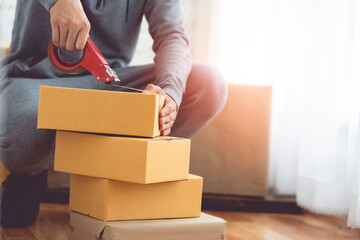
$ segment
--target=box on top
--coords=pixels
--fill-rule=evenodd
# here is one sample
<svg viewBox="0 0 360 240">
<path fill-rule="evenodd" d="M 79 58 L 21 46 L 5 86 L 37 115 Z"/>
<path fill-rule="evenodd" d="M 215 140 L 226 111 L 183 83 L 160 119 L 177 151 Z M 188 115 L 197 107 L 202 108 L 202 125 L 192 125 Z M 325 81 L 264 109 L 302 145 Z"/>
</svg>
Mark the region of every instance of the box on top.
<svg viewBox="0 0 360 240">
<path fill-rule="evenodd" d="M 45 86 L 41 86 L 40 89 L 38 119 L 38 128 L 98 133 L 135 136 L 152 137 L 160 136 L 159 123 L 159 112 L 163 105 L 165 100 L 164 96 L 147 92 L 141 93 L 121 92 L 117 91 L 95 90 L 57 87 Z"/>
</svg>

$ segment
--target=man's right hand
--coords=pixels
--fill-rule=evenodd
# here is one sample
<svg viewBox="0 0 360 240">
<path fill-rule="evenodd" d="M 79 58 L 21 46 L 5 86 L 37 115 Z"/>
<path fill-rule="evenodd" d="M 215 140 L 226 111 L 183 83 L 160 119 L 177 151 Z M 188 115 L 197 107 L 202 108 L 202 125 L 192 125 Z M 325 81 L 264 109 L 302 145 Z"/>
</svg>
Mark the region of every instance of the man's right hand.
<svg viewBox="0 0 360 240">
<path fill-rule="evenodd" d="M 87 39 L 89 35 L 90 28 L 90 24 L 86 16 L 81 3 L 80 0 L 57 0 L 55 4 L 50 8 L 50 19 L 52 30 L 52 40 L 55 46 L 61 48 L 65 48 L 69 51 L 78 50 L 82 50 L 85 46 Z"/>
</svg>

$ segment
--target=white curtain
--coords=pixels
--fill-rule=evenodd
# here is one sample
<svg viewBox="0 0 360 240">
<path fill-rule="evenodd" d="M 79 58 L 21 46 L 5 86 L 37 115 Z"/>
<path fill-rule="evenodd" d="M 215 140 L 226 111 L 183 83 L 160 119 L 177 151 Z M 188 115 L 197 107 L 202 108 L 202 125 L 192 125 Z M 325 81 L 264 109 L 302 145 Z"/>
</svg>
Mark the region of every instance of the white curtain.
<svg viewBox="0 0 360 240">
<path fill-rule="evenodd" d="M 359 182 L 360 164 L 360 2 L 356 0 L 225 0 L 217 1 L 215 7 L 217 14 L 218 26 L 212 48 L 217 50 L 214 64 L 218 66 L 228 81 L 244 84 L 271 84 L 273 88 L 273 107 L 271 149 L 271 161 L 270 184 L 278 194 L 296 194 L 298 205 L 319 213 L 348 216 L 348 226 L 360 228 L 360 186 Z"/>
<path fill-rule="evenodd" d="M 5 42 L 9 43 L 11 40 L 12 27 L 13 25 L 15 14 L 16 0 L 0 0 L 0 42 Z"/>
<path fill-rule="evenodd" d="M 6 51 L 11 41 L 11 36 L 12 30 L 15 14 L 16 0 L 0 0 L 0 60 L 2 60 L 6 55 Z"/>
</svg>

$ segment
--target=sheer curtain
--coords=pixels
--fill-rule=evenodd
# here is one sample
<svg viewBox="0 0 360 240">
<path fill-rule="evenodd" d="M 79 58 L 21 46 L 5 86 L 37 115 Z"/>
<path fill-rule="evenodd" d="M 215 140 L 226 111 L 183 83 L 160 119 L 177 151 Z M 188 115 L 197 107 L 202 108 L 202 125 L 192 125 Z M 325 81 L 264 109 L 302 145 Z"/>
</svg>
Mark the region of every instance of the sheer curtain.
<svg viewBox="0 0 360 240">
<path fill-rule="evenodd" d="M 273 107 L 271 149 L 271 161 L 270 184 L 278 194 L 296 194 L 298 205 L 319 213 L 348 216 L 348 226 L 360 228 L 360 186 L 359 181 L 360 163 L 360 3 L 356 0 L 227 0 L 215 2 L 214 8 L 217 13 L 218 27 L 216 37 L 213 41 L 213 48 L 217 51 L 214 63 L 220 68 L 228 81 L 244 84 L 271 84 L 273 88 Z"/>
<path fill-rule="evenodd" d="M 0 60 L 4 58 L 6 55 L 6 50 L 10 43 L 11 39 L 12 28 L 14 20 L 15 14 L 16 0 L 0 0 Z"/>
</svg>

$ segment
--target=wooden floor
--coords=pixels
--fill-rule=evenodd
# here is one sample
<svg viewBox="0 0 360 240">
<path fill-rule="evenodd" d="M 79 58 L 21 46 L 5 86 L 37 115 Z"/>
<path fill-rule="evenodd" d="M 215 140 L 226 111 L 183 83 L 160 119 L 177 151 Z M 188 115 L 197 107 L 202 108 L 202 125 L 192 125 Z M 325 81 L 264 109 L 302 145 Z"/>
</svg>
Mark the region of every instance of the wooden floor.
<svg viewBox="0 0 360 240">
<path fill-rule="evenodd" d="M 331 217 L 307 213 L 299 215 L 261 213 L 227 212 L 215 212 L 207 211 L 207 213 L 221 217 L 228 221 L 227 230 L 227 240 L 253 239 L 286 240 L 309 239 L 320 240 L 324 239 L 328 240 L 337 239 L 360 239 L 360 230 L 351 230 L 346 227 L 346 220 L 338 217 Z M 32 226 L 22 229 L 9 229 L 5 228 L 1 229 L 1 239 L 6 240 L 63 240 L 67 239 L 69 224 L 69 213 L 67 205 L 57 204 L 42 204 L 40 214 L 36 223 Z"/>
</svg>

